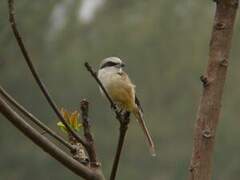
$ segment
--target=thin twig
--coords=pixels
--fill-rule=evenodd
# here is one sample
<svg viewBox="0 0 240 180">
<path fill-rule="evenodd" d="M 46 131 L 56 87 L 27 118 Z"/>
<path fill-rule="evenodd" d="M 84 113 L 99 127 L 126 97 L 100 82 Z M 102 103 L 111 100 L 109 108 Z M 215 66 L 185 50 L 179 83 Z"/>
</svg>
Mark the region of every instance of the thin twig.
<svg viewBox="0 0 240 180">
<path fill-rule="evenodd" d="M 12 105 L 23 114 L 23 115 L 27 117 L 34 123 L 44 131 L 45 132 L 41 133 L 42 135 L 46 133 L 48 133 L 50 135 L 62 144 L 66 146 L 66 147 L 70 149 L 70 151 L 74 151 L 75 149 L 72 145 L 65 140 L 57 134 L 51 129 L 46 125 L 43 123 L 32 114 L 28 111 L 21 105 L 12 97 L 0 86 L 0 94 Z"/>
<path fill-rule="evenodd" d="M 40 77 L 35 68 L 26 49 L 21 36 L 17 29 L 16 23 L 14 15 L 14 0 L 8 0 L 9 10 L 9 20 L 15 37 L 17 41 L 22 53 L 29 68 L 33 76 L 41 90 L 47 100 L 49 104 L 52 108 L 60 120 L 65 126 L 67 129 L 72 135 L 74 137 L 82 144 L 85 146 L 86 144 L 84 140 L 75 132 L 72 129 L 66 122 L 64 118 L 60 112 L 56 104 L 51 97 L 45 85 L 41 80 Z"/>
<path fill-rule="evenodd" d="M 43 136 L 36 130 L 27 123 L 25 121 L 21 116 L 17 113 L 0 97 L 0 111 L 12 124 L 29 138 L 37 145 L 54 158 L 66 167 L 76 174 L 88 180 L 104 180 L 104 178 L 100 171 L 98 171 L 88 168 L 80 163 L 64 152 L 58 147 L 47 139 L 47 138 Z"/>
<path fill-rule="evenodd" d="M 114 180 L 116 176 L 119 164 L 119 162 L 123 146 L 125 138 L 126 133 L 128 128 L 128 125 L 130 121 L 130 114 L 131 113 L 127 112 L 123 114 L 119 111 L 116 105 L 101 82 L 97 76 L 97 74 L 87 62 L 86 61 L 85 66 L 90 73 L 96 81 L 106 96 L 112 108 L 113 109 L 120 124 L 119 135 L 118 144 L 114 160 L 111 173 L 110 180 Z"/>
<path fill-rule="evenodd" d="M 80 104 L 81 113 L 82 117 L 82 121 L 83 125 L 84 133 L 85 138 L 88 144 L 88 150 L 87 150 L 89 157 L 90 162 L 90 166 L 94 168 L 98 168 L 100 165 L 100 164 L 97 159 L 96 150 L 95 143 L 94 145 L 94 140 L 93 136 L 91 132 L 91 129 L 89 121 L 88 113 L 89 109 L 89 105 L 88 101 L 84 100 L 82 100 Z"/>
<path fill-rule="evenodd" d="M 86 68 L 91 74 L 93 77 L 97 82 L 107 98 L 110 103 L 111 107 L 112 108 L 113 108 L 116 114 L 120 113 L 118 112 L 116 104 L 114 103 L 107 91 L 97 76 L 97 73 L 93 71 L 92 67 L 86 62 L 84 63 L 86 64 L 84 64 Z"/>
<path fill-rule="evenodd" d="M 125 138 L 128 127 L 128 125 L 130 120 L 129 116 L 130 118 L 130 114 L 128 111 L 125 115 L 125 123 L 121 123 L 120 125 L 119 132 L 118 144 L 117 149 L 114 160 L 111 172 L 110 179 L 111 180 L 115 180 L 116 176 L 116 175 L 118 168 L 119 163 L 121 154 L 122 151 Z"/>
</svg>

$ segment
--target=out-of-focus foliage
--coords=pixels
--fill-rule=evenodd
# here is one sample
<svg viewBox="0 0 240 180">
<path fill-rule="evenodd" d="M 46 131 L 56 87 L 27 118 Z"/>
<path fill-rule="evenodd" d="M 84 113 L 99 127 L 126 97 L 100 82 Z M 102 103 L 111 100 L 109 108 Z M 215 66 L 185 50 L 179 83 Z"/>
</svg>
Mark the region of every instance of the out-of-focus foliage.
<svg viewBox="0 0 240 180">
<path fill-rule="evenodd" d="M 214 5 L 213 1 L 171 0 L 107 0 L 96 13 L 92 21 L 86 23 L 78 17 L 82 1 L 64 0 L 38 1 L 22 0 L 16 2 L 16 10 L 18 26 L 23 36 L 27 47 L 42 78 L 46 83 L 52 95 L 59 105 L 72 109 L 79 108 L 80 99 L 87 98 L 91 103 L 91 117 L 96 140 L 98 153 L 107 176 L 111 167 L 118 134 L 118 125 L 105 99 L 101 97 L 96 83 L 84 68 L 83 64 L 86 60 L 97 68 L 100 61 L 104 58 L 111 56 L 118 56 L 128 64 L 126 69 L 137 86 L 137 90 L 145 111 L 145 118 L 154 138 L 157 148 L 157 158 L 152 158 L 149 154 L 142 132 L 133 118 L 128 134 L 127 140 L 119 170 L 119 179 L 126 180 L 183 180 L 187 178 L 189 161 L 191 157 L 193 129 L 201 88 L 199 79 L 207 63 L 208 47 L 214 12 Z M 214 161 L 214 178 L 219 180 L 236 179 L 240 178 L 240 161 L 239 157 L 240 145 L 238 139 L 240 135 L 239 127 L 240 85 L 239 86 L 240 70 L 239 51 L 240 41 L 239 22 L 236 27 L 231 56 L 231 61 L 224 96 L 223 109 L 218 130 Z M 1 115 L 0 120 L 0 144 L 1 148 L 0 179 L 9 180 L 49 180 L 54 179 L 63 180 L 70 179 L 74 180 L 78 178 L 42 152 L 13 127 Z M 29 73 L 23 58 L 12 35 L 8 22 L 6 0 L 1 0 L 0 5 L 0 83 L 20 102 L 51 127 L 59 131 L 56 125 L 55 116 L 44 99 Z"/>
</svg>

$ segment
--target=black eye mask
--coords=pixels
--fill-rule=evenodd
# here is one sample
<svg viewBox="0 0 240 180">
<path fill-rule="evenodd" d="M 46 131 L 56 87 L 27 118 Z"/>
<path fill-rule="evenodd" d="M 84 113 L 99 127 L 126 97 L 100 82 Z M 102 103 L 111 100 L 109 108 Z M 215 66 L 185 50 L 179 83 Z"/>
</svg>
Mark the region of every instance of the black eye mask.
<svg viewBox="0 0 240 180">
<path fill-rule="evenodd" d="M 106 62 L 106 63 L 102 65 L 100 69 L 102 69 L 106 67 L 110 67 L 118 65 L 120 63 L 117 63 L 109 61 L 110 62 Z"/>
</svg>

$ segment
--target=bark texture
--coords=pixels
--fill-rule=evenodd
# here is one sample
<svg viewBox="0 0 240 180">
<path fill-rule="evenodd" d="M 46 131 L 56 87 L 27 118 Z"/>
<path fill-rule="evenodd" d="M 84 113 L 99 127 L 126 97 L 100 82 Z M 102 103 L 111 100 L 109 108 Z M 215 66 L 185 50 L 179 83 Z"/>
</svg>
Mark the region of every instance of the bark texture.
<svg viewBox="0 0 240 180">
<path fill-rule="evenodd" d="M 197 121 L 195 126 L 194 143 L 192 158 L 189 171 L 190 169 L 189 180 L 210 180 L 212 177 L 212 166 L 215 136 L 219 118 L 220 113 L 222 96 L 224 87 L 228 64 L 234 25 L 236 14 L 238 7 L 238 0 L 215 0 L 216 4 L 216 10 L 214 22 L 210 44 L 209 59 L 207 69 L 205 73 L 201 78 L 203 85 L 203 93 L 201 98 L 199 107 L 197 115 Z"/>
</svg>

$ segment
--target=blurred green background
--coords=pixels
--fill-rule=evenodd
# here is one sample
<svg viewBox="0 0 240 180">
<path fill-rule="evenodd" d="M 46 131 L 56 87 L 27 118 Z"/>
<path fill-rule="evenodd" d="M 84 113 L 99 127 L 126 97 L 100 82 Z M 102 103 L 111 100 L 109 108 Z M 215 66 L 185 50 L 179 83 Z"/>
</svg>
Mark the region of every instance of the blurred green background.
<svg viewBox="0 0 240 180">
<path fill-rule="evenodd" d="M 194 123 L 198 104 L 202 88 L 199 79 L 207 64 L 209 40 L 213 21 L 215 6 L 212 1 L 172 0 L 81 0 L 61 0 L 39 1 L 22 0 L 16 2 L 16 10 L 18 26 L 24 38 L 26 45 L 41 76 L 59 106 L 72 110 L 78 110 L 80 99 L 85 98 L 91 102 L 91 115 L 98 153 L 103 166 L 104 172 L 108 178 L 118 135 L 118 125 L 111 111 L 107 102 L 100 94 L 96 83 L 85 69 L 83 63 L 87 61 L 97 68 L 100 61 L 108 56 L 118 56 L 127 63 L 126 69 L 137 86 L 138 95 L 145 111 L 145 118 L 154 138 L 157 148 L 157 158 L 152 158 L 143 139 L 143 134 L 136 122 L 132 120 L 129 131 L 119 170 L 118 179 L 125 180 L 185 180 L 188 175 L 188 167 L 191 156 Z M 239 48 L 240 44 L 240 23 L 236 23 L 231 60 L 225 90 L 220 123 L 218 128 L 214 159 L 214 180 L 229 180 L 240 179 L 240 145 L 239 141 L 240 133 L 240 120 L 240 86 L 239 82 L 240 74 Z M 0 174 L 0 180 L 50 180 L 54 179 L 61 180 L 72 179 L 80 179 L 43 152 L 20 133 L 5 119 L 0 115 L 0 145 L 1 149 Z M 16 43 L 8 23 L 7 6 L 7 0 L 0 0 L 0 82 L 3 87 L 30 111 L 51 127 L 58 131 L 56 125 L 57 119 L 43 97 L 32 78 Z"/>
</svg>

